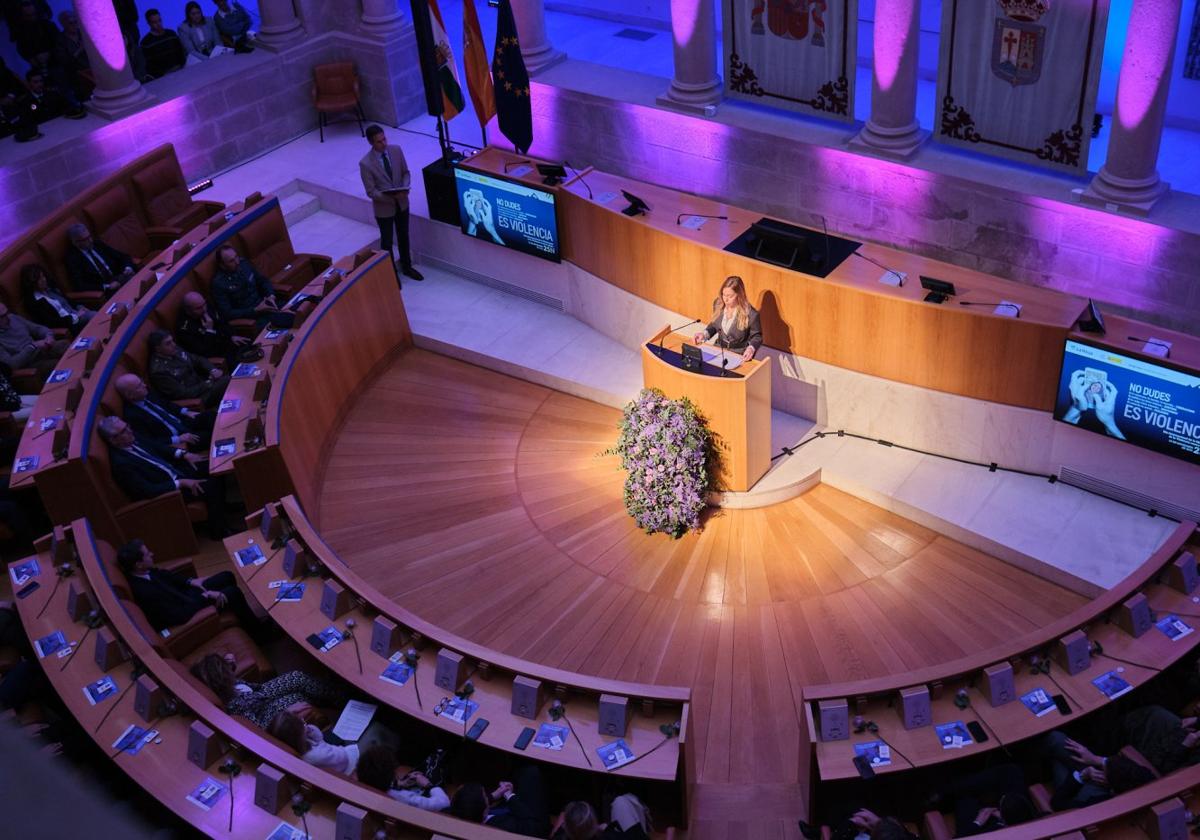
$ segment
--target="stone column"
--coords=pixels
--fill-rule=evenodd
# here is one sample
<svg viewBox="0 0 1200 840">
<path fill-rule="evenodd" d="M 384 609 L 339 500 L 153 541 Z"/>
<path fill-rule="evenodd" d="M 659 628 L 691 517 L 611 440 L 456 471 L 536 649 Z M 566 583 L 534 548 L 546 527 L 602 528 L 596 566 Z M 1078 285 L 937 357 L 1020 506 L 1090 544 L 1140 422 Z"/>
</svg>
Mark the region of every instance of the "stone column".
<svg viewBox="0 0 1200 840">
<path fill-rule="evenodd" d="M 261 20 L 261 26 L 255 42 L 270 50 L 279 51 L 306 35 L 300 21 L 296 15 L 292 0 L 259 0 L 259 12 Z"/>
<path fill-rule="evenodd" d="M 1119 77 L 1106 162 L 1080 197 L 1087 203 L 1145 213 L 1169 188 L 1160 178 L 1157 166 L 1174 55 L 1176 37 L 1181 14 L 1181 0 L 1134 0 Z"/>
<path fill-rule="evenodd" d="M 567 54 L 555 49 L 550 43 L 546 33 L 544 0 L 512 0 L 512 9 L 527 73 L 532 77 L 544 70 L 564 60 Z"/>
<path fill-rule="evenodd" d="M 75 8 L 81 27 L 84 45 L 96 85 L 88 106 L 93 112 L 110 119 L 120 118 L 141 108 L 154 99 L 133 76 L 119 24 L 111 0 L 75 0 Z"/>
<path fill-rule="evenodd" d="M 851 140 L 851 144 L 893 157 L 906 158 L 912 155 L 929 134 L 920 130 L 916 115 L 916 102 L 918 75 L 918 54 L 920 23 L 920 0 L 876 0 L 873 33 L 873 64 L 871 114 L 860 133 Z"/>
<path fill-rule="evenodd" d="M 400 28 L 404 20 L 404 14 L 398 9 L 397 0 L 362 0 L 361 23 L 364 29 L 373 34 L 382 35 L 390 34 Z"/>
<path fill-rule="evenodd" d="M 670 5 L 674 47 L 674 76 L 666 93 L 658 98 L 658 104 L 711 116 L 722 97 L 722 83 L 717 71 L 716 47 L 717 43 L 714 0 L 671 0 Z"/>
</svg>

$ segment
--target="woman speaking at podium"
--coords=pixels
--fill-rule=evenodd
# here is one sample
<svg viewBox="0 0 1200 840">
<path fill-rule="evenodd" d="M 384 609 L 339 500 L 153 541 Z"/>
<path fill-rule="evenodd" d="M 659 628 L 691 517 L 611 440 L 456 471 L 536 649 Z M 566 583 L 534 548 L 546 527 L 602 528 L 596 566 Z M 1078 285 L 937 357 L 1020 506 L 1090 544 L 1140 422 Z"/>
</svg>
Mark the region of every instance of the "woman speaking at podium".
<svg viewBox="0 0 1200 840">
<path fill-rule="evenodd" d="M 763 340 L 758 311 L 749 303 L 742 279 L 738 276 L 728 276 L 721 285 L 719 297 L 715 300 L 711 319 L 704 331 L 695 333 L 695 343 L 699 344 L 716 335 L 720 346 L 734 351 L 743 350 L 743 360 L 748 361 L 754 357 Z"/>
</svg>

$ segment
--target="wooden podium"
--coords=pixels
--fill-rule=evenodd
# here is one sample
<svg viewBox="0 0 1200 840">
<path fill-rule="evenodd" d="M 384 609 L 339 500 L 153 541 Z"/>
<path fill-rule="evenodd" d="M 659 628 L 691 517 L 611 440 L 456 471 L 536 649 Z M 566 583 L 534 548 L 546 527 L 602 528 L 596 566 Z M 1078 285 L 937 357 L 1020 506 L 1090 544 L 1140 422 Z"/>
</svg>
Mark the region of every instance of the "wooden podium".
<svg viewBox="0 0 1200 840">
<path fill-rule="evenodd" d="M 687 342 L 667 325 L 652 337 L 642 348 L 644 387 L 659 389 L 670 399 L 689 398 L 700 412 L 714 437 L 721 459 L 720 467 L 714 476 L 714 489 L 738 492 L 746 492 L 765 474 L 770 465 L 771 435 L 771 372 L 769 363 L 757 360 L 743 363 L 735 370 L 722 377 L 720 368 L 705 364 L 701 370 L 687 370 L 682 367 L 681 348 Z"/>
</svg>

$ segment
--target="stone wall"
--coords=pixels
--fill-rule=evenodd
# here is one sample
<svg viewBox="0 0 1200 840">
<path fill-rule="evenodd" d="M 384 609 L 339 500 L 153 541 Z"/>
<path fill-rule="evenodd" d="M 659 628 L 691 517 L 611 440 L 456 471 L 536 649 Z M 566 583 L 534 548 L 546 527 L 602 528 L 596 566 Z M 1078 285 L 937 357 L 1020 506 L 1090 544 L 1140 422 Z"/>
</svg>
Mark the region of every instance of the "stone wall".
<svg viewBox="0 0 1200 840">
<path fill-rule="evenodd" d="M 1109 308 L 1190 333 L 1200 333 L 1200 287 L 1194 268 L 1200 264 L 1200 233 L 1170 228 L 1149 221 L 1123 217 L 1071 203 L 1033 196 L 1004 186 L 1021 180 L 1003 164 L 994 164 L 993 183 L 982 183 L 743 127 L 536 83 L 533 98 L 535 126 L 532 154 L 572 162 L 728 202 L 819 229 L 824 216 L 831 232 L 876 242 L 1025 283 L 1095 298 Z"/>
<path fill-rule="evenodd" d="M 312 67 L 323 62 L 353 60 L 360 72 L 364 109 L 368 119 L 396 126 L 423 111 L 419 71 L 410 56 L 416 55 L 412 27 L 408 24 L 387 42 L 335 32 L 308 38 L 278 54 L 260 50 L 247 57 L 238 56 L 238 65 L 191 68 L 162 81 L 188 82 L 187 73 L 200 82 L 180 94 L 159 101 L 143 111 L 52 146 L 0 169 L 0 202 L 5 208 L 6 225 L 0 226 L 0 247 L 87 187 L 154 146 L 167 142 L 174 143 L 186 178 L 196 182 L 317 128 L 317 118 L 311 102 Z"/>
</svg>

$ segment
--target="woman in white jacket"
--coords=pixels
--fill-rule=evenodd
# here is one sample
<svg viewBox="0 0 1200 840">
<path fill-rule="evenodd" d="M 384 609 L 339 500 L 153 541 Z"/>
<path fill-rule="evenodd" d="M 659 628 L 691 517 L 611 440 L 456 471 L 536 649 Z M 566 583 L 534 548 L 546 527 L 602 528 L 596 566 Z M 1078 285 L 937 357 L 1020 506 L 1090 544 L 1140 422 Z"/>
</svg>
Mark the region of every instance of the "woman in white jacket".
<svg viewBox="0 0 1200 840">
<path fill-rule="evenodd" d="M 178 29 L 178 34 L 188 54 L 200 60 L 207 60 L 221 44 L 220 37 L 213 19 L 204 15 L 198 2 L 193 0 L 185 5 L 185 19 Z"/>
</svg>

